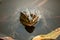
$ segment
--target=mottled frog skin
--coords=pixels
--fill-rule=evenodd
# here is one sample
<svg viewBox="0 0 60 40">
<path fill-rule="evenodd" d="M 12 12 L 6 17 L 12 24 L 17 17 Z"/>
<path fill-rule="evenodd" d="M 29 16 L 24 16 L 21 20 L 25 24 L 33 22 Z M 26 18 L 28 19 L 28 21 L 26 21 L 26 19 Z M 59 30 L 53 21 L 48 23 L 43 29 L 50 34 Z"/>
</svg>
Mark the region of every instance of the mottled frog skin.
<svg viewBox="0 0 60 40">
<path fill-rule="evenodd" d="M 30 26 L 30 27 L 36 24 L 37 22 L 38 16 L 31 14 L 32 20 L 30 20 L 29 21 L 28 16 L 24 15 L 21 11 L 20 14 L 20 21 L 23 25 Z"/>
</svg>

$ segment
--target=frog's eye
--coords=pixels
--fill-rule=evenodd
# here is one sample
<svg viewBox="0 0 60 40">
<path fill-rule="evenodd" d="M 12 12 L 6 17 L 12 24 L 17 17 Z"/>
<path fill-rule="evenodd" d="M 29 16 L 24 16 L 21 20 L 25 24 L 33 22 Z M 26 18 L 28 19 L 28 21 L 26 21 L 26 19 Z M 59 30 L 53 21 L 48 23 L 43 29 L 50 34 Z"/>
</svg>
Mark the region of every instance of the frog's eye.
<svg viewBox="0 0 60 40">
<path fill-rule="evenodd" d="M 33 14 L 30 14 L 31 17 L 33 17 Z"/>
<path fill-rule="evenodd" d="M 32 19 L 36 17 L 36 15 L 35 14 L 31 14 L 29 15 L 33 18 Z"/>
</svg>

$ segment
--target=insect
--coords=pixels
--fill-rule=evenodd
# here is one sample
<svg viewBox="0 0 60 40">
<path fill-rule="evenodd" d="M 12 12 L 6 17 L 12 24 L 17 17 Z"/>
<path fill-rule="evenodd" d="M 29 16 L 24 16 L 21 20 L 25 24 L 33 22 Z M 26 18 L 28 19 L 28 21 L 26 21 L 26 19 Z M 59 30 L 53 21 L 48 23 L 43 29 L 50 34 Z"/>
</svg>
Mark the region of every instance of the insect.
<svg viewBox="0 0 60 40">
<path fill-rule="evenodd" d="M 37 13 L 33 13 L 30 11 L 22 11 L 24 12 L 20 12 L 20 22 L 24 25 L 26 30 L 31 33 L 31 31 L 32 33 L 35 27 L 33 26 L 38 22 L 40 15 L 39 17 Z"/>
</svg>

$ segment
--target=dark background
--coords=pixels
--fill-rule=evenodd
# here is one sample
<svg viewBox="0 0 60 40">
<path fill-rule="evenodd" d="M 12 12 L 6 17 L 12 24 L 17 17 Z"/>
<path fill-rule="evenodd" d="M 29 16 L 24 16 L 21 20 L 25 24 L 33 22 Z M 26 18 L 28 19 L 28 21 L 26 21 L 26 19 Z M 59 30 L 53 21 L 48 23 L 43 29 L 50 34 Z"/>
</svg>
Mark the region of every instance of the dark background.
<svg viewBox="0 0 60 40">
<path fill-rule="evenodd" d="M 3 36 L 8 35 L 6 36 L 11 36 L 17 40 L 31 40 L 31 38 L 39 34 L 46 34 L 50 32 L 59 27 L 60 27 L 60 0 L 48 0 L 47 3 L 46 3 L 42 6 L 38 8 L 40 10 L 42 17 L 39 22 L 35 25 L 35 28 L 33 32 L 32 33 L 28 33 L 25 29 L 23 25 L 20 23 L 19 18 L 20 14 L 19 16 L 19 9 L 24 8 L 28 8 L 26 7 L 30 8 L 34 8 L 38 3 L 42 1 L 42 0 L 37 1 L 37 3 L 33 3 L 35 4 L 32 3 L 36 0 L 0 0 L 0 32 L 1 34 L 0 35 Z M 55 40 L 60 40 L 60 37 L 59 37 Z"/>
</svg>

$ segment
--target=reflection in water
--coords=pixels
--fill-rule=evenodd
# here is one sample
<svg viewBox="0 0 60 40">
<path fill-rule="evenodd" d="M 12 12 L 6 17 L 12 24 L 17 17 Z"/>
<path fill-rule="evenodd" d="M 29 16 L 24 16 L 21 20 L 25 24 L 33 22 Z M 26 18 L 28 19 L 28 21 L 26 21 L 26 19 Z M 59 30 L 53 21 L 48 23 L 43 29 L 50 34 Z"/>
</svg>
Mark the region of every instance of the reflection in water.
<svg viewBox="0 0 60 40">
<path fill-rule="evenodd" d="M 34 26 L 28 27 L 30 26 L 25 26 L 25 29 L 30 33 L 32 33 L 34 31 L 35 27 Z"/>
</svg>

